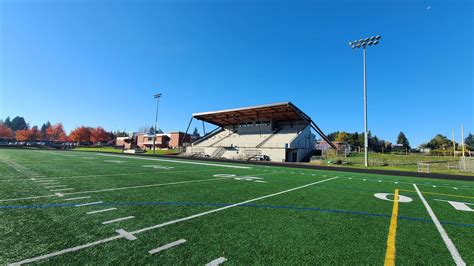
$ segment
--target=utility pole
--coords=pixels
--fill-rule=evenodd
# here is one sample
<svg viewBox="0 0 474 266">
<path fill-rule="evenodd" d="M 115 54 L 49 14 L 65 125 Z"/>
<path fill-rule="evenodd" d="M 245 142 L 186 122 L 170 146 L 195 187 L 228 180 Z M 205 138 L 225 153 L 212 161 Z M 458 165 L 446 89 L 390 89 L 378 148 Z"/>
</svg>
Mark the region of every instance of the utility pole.
<svg viewBox="0 0 474 266">
<path fill-rule="evenodd" d="M 154 128 L 153 133 L 154 131 L 153 140 L 153 154 L 155 154 L 156 144 L 156 140 L 157 122 L 158 116 L 159 100 L 162 95 L 161 93 L 158 93 L 154 95 L 154 98 L 157 99 L 156 111 L 155 118 Z"/>
</svg>

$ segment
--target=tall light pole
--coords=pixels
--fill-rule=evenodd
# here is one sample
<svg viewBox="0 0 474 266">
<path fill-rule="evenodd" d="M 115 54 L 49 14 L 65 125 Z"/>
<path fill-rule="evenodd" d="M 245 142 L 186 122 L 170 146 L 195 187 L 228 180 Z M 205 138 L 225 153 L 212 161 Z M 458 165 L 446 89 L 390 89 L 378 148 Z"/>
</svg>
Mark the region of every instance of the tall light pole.
<svg viewBox="0 0 474 266">
<path fill-rule="evenodd" d="M 154 95 L 154 98 L 157 99 L 156 111 L 154 127 L 153 133 L 154 131 L 153 140 L 153 154 L 155 154 L 155 150 L 156 144 L 155 146 L 156 140 L 157 124 L 158 112 L 159 104 L 159 100 L 162 95 L 163 94 L 159 93 Z"/>
<path fill-rule="evenodd" d="M 382 36 L 373 36 L 372 37 L 349 42 L 349 46 L 353 49 L 358 48 L 363 48 L 363 58 L 364 92 L 364 137 L 365 163 L 365 167 L 368 167 L 368 133 L 367 110 L 367 94 L 366 63 L 366 47 L 369 46 L 378 44 Z"/>
</svg>

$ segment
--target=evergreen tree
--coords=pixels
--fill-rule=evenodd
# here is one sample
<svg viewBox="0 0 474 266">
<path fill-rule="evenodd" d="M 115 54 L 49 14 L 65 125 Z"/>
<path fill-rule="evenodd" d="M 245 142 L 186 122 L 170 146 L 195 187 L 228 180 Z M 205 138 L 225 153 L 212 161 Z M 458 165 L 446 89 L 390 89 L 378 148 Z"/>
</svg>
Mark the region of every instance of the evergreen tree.
<svg viewBox="0 0 474 266">
<path fill-rule="evenodd" d="M 23 130 L 28 129 L 28 126 L 24 118 L 22 117 L 17 116 L 11 121 L 10 128 L 15 131 L 19 130 Z"/>
<path fill-rule="evenodd" d="M 10 128 L 12 127 L 10 117 L 7 117 L 3 123 L 4 125 Z"/>
<path fill-rule="evenodd" d="M 400 132 L 397 138 L 397 144 L 399 144 L 403 145 L 404 148 L 410 149 L 410 145 L 408 140 L 404 133 L 402 132 Z"/>
<path fill-rule="evenodd" d="M 41 128 L 41 138 L 43 139 L 47 139 L 46 132 L 46 131 L 50 126 L 51 128 L 51 123 L 48 121 L 42 125 Z"/>
<path fill-rule="evenodd" d="M 473 136 L 470 132 L 467 137 L 464 139 L 464 143 L 466 147 L 470 150 L 474 150 L 474 134 Z"/>
<path fill-rule="evenodd" d="M 148 131 L 148 134 L 151 135 L 153 135 L 155 131 L 153 126 L 152 125 Z"/>
<path fill-rule="evenodd" d="M 192 135 L 195 137 L 199 138 L 200 136 L 199 132 L 198 131 L 197 127 L 195 127 L 195 128 Z"/>
</svg>

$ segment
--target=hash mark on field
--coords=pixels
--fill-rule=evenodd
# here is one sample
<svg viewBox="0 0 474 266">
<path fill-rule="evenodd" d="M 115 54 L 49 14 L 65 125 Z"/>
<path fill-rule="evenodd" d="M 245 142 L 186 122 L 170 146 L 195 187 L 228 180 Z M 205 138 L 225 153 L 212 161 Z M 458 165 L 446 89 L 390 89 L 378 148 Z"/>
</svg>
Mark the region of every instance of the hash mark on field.
<svg viewBox="0 0 474 266">
<path fill-rule="evenodd" d="M 159 252 L 173 247 L 184 243 L 187 241 L 185 239 L 181 239 L 176 241 L 175 241 L 162 246 L 152 250 L 148 251 L 150 255 L 151 254 L 154 254 Z"/>
<path fill-rule="evenodd" d="M 110 208 L 108 209 L 104 209 L 93 211 L 88 212 L 85 214 L 92 214 L 104 212 L 115 210 L 118 208 Z"/>
<path fill-rule="evenodd" d="M 221 258 L 218 258 L 206 264 L 206 266 L 217 266 L 225 262 L 226 260 L 227 262 L 227 259 L 223 257 L 219 257 Z"/>
<path fill-rule="evenodd" d="M 82 197 L 78 197 L 72 198 L 63 199 L 66 201 L 76 200 L 81 199 L 87 199 L 92 197 L 90 196 L 86 196 Z"/>
<path fill-rule="evenodd" d="M 128 232 L 123 229 L 120 229 L 115 231 L 120 235 L 124 237 L 128 240 L 131 240 L 132 241 L 137 239 L 137 237 L 135 237 L 132 233 Z"/>
<path fill-rule="evenodd" d="M 97 202 L 93 202 L 89 203 L 79 204 L 75 205 L 75 207 L 90 206 L 93 205 L 102 204 L 103 202 L 104 201 L 99 201 Z"/>
<path fill-rule="evenodd" d="M 101 223 L 105 225 L 106 224 L 114 223 L 117 222 L 121 221 L 135 218 L 135 216 L 129 216 L 127 217 L 123 217 L 107 221 Z"/>
</svg>

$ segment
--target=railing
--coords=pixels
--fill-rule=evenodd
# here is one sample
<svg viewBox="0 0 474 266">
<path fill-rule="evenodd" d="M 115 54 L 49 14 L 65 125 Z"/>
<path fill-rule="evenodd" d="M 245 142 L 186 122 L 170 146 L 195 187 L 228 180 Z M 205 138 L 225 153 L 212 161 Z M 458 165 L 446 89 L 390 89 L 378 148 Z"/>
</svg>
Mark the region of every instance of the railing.
<svg viewBox="0 0 474 266">
<path fill-rule="evenodd" d="M 261 147 L 272 138 L 279 132 L 283 129 L 282 128 L 278 128 L 278 129 L 274 131 L 271 135 L 264 139 L 264 140 L 255 146 L 258 148 L 260 148 Z"/>
<path fill-rule="evenodd" d="M 226 149 L 223 147 L 216 149 L 211 155 L 210 157 L 213 158 L 219 158 L 225 153 Z"/>
</svg>

